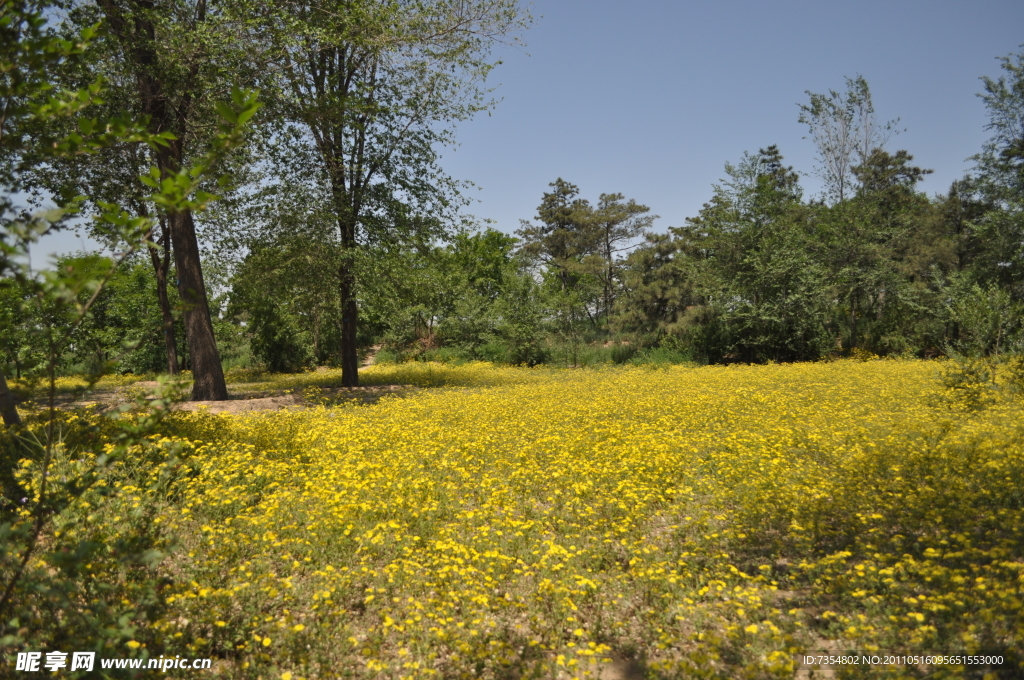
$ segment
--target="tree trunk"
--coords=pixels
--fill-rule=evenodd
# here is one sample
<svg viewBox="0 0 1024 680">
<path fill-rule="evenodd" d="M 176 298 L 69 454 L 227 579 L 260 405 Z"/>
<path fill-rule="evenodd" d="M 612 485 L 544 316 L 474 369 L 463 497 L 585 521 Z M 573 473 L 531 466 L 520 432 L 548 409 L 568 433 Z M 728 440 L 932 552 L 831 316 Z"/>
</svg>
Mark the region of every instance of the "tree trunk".
<svg viewBox="0 0 1024 680">
<path fill-rule="evenodd" d="M 342 375 L 342 386 L 347 387 L 355 387 L 359 385 L 358 371 L 359 367 L 357 337 L 358 305 L 355 295 L 355 267 L 357 220 L 360 208 L 359 204 L 350 205 L 349 201 L 352 197 L 345 187 L 344 177 L 336 171 L 332 180 L 333 198 L 338 217 L 339 234 L 342 250 L 339 270 L 340 288 L 340 302 L 342 321 L 341 353 Z"/>
<path fill-rule="evenodd" d="M 10 427 L 21 423 L 20 416 L 15 405 L 13 394 L 9 390 L 4 374 L 0 371 L 0 414 L 6 427 Z"/>
<path fill-rule="evenodd" d="M 191 210 L 167 216 L 178 278 L 179 292 L 184 308 L 185 329 L 194 380 L 192 394 L 192 400 L 226 400 L 228 396 L 225 380 L 214 335 L 202 270 L 198 242 Z"/>
<path fill-rule="evenodd" d="M 180 371 L 179 367 L 174 329 L 174 321 L 167 292 L 167 270 L 160 267 L 157 271 L 157 289 L 162 318 L 162 333 L 164 341 L 168 373 L 172 375 L 178 375 Z"/>
<path fill-rule="evenodd" d="M 342 321 L 341 355 L 342 373 L 342 385 L 346 387 L 355 387 L 359 385 L 358 372 L 357 332 L 358 310 L 357 301 L 354 294 L 353 277 L 349 263 L 345 262 L 340 268 L 339 273 L 341 282 L 340 289 Z"/>
<path fill-rule="evenodd" d="M 605 316 L 605 321 L 606 329 L 611 330 L 611 309 L 613 292 L 612 288 L 613 284 L 615 271 L 614 254 L 612 250 L 612 243 L 611 239 L 610 228 L 606 227 L 604 236 L 605 244 L 606 275 L 604 290 Z"/>
<path fill-rule="evenodd" d="M 853 349 L 857 348 L 858 344 L 857 330 L 857 318 L 856 314 L 857 296 L 851 296 L 850 313 L 850 327 L 851 331 L 850 340 L 850 348 Z"/>
<path fill-rule="evenodd" d="M 167 291 L 167 277 L 170 261 L 170 235 L 165 217 L 161 216 L 160 221 L 162 232 L 160 241 L 163 251 L 162 257 L 155 246 L 150 245 L 148 249 L 154 269 L 157 286 L 158 300 L 162 317 L 162 333 L 164 341 L 168 372 L 172 375 L 176 375 L 180 373 L 174 329 L 174 321 Z"/>
</svg>

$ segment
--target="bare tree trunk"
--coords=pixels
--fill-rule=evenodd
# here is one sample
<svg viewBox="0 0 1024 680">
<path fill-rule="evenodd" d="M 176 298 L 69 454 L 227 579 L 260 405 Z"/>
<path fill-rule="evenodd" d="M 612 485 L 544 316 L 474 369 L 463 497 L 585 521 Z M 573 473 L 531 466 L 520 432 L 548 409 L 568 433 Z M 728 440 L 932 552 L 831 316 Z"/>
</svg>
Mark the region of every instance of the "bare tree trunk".
<svg viewBox="0 0 1024 680">
<path fill-rule="evenodd" d="M 605 228 L 605 242 L 606 278 L 604 285 L 605 318 L 606 328 L 610 330 L 611 326 L 611 309 L 612 303 L 613 285 L 615 270 L 611 240 L 610 235 L 610 229 Z"/>
<path fill-rule="evenodd" d="M 344 178 L 336 172 L 333 182 L 333 193 L 335 208 L 339 216 L 338 223 L 339 233 L 342 249 L 339 271 L 340 283 L 340 301 L 342 320 L 341 355 L 342 373 L 342 385 L 346 387 L 355 387 L 359 385 L 358 370 L 359 366 L 357 338 L 358 304 L 355 295 L 355 280 L 354 261 L 356 245 L 357 219 L 360 208 L 358 202 L 353 206 L 348 202 L 352 197 L 346 189 Z"/>
<path fill-rule="evenodd" d="M 850 323 L 851 333 L 850 348 L 852 349 L 857 348 L 858 344 L 857 330 L 857 318 L 856 314 L 857 296 L 851 296 L 850 313 Z"/>
<path fill-rule="evenodd" d="M 0 414 L 6 427 L 21 424 L 20 416 L 15 405 L 13 394 L 9 390 L 4 374 L 0 371 Z"/>
<path fill-rule="evenodd" d="M 341 280 L 340 290 L 342 321 L 341 355 L 342 373 L 342 385 L 346 387 L 354 387 L 359 385 L 358 372 L 357 331 L 358 307 L 353 288 L 353 278 L 349 263 L 342 263 L 339 273 Z"/>
<path fill-rule="evenodd" d="M 214 335 L 200 259 L 199 247 L 191 210 L 167 216 L 174 247 L 173 251 L 179 284 L 179 292 L 184 308 L 185 328 L 194 379 L 192 394 L 192 400 L 226 400 L 228 396 L 224 375 Z"/>
</svg>

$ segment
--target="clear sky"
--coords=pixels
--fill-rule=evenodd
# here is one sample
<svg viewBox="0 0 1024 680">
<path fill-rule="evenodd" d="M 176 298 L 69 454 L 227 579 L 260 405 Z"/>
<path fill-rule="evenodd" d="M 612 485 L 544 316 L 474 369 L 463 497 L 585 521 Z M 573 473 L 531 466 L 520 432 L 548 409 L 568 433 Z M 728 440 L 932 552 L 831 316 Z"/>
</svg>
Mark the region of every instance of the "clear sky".
<svg viewBox="0 0 1024 680">
<path fill-rule="evenodd" d="M 996 57 L 1019 51 L 1024 40 L 1024 0 L 859 0 L 855 2 L 768 0 L 536 0 L 531 7 L 537 23 L 525 34 L 526 48 L 499 50 L 503 63 L 492 74 L 491 83 L 502 100 L 490 115 L 482 115 L 458 128 L 459 148 L 443 151 L 442 165 L 453 177 L 474 182 L 472 213 L 510 233 L 533 214 L 548 184 L 559 176 L 579 186 L 584 197 L 595 201 L 600 193 L 619 192 L 653 208 L 660 231 L 696 214 L 723 173 L 723 163 L 738 160 L 744 151 L 778 144 L 787 161 L 801 174 L 808 195 L 818 192 L 813 147 L 798 119 L 798 103 L 807 101 L 806 91 L 843 90 L 845 76 L 863 75 L 870 84 L 879 120 L 900 118 L 901 134 L 890 141 L 890 150 L 906 148 L 921 166 L 935 170 L 921 187 L 930 194 L 944 191 L 971 167 L 968 159 L 987 137 L 979 76 L 1001 74 Z M 68 233 L 38 246 L 32 259 L 40 265 L 48 252 L 80 249 L 87 244 Z"/>
<path fill-rule="evenodd" d="M 879 120 L 900 118 L 901 134 L 890 140 L 890 150 L 906 148 L 920 166 L 934 170 L 921 187 L 930 194 L 944 191 L 971 167 L 967 157 L 977 152 L 987 137 L 979 76 L 1000 74 L 996 57 L 1019 51 L 1024 39 L 1024 0 L 905 0 L 841 2 L 820 1 L 537 0 L 532 7 L 538 21 L 527 34 L 525 51 L 505 50 L 492 78 L 502 100 L 490 117 L 484 115 L 459 128 L 460 148 L 445 153 L 442 163 L 449 174 L 478 184 L 471 213 L 496 220 L 498 229 L 514 232 L 521 218 L 532 218 L 548 183 L 560 177 L 579 186 L 583 197 L 595 201 L 600 193 L 620 192 L 650 207 L 658 216 L 657 229 L 680 225 L 711 197 L 711 185 L 723 176 L 723 163 L 775 143 L 801 176 L 808 194 L 817 194 L 821 185 L 813 175 L 815 150 L 798 118 L 798 102 L 807 102 L 806 91 L 844 90 L 845 76 L 864 75 L 870 86 Z"/>
</svg>

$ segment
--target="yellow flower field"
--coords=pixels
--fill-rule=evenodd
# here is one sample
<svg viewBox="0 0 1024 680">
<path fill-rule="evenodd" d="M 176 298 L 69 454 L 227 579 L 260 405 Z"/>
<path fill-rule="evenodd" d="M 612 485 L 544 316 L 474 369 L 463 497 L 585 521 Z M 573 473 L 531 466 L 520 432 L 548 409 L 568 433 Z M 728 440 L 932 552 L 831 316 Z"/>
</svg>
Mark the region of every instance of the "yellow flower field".
<svg viewBox="0 0 1024 680">
<path fill-rule="evenodd" d="M 445 385 L 371 405 L 236 415 L 175 414 L 155 448 L 181 451 L 188 468 L 154 519 L 181 543 L 160 568 L 174 580 L 168 613 L 153 636 L 183 655 L 215 657 L 214 675 L 247 678 L 582 678 L 794 677 L 796 654 L 811 650 L 967 654 L 1024 650 L 1024 400 L 1005 389 L 979 409 L 942 387 L 935 361 L 841 361 L 831 363 L 730 367 L 567 370 L 425 365 L 376 366 L 364 371 L 364 382 Z M 148 472 L 140 465 L 135 483 L 122 489 L 125 518 L 138 505 Z M 852 676 L 916 677 L 914 667 L 846 668 Z M 973 669 L 946 665 L 934 677 L 982 677 Z"/>
</svg>

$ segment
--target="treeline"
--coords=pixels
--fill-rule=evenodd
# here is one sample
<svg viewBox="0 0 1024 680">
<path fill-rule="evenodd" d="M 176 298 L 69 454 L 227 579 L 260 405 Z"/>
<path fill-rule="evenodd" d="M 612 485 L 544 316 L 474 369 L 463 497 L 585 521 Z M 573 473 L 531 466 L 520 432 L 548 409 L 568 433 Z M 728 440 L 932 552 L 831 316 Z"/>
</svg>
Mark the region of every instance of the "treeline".
<svg viewBox="0 0 1024 680">
<path fill-rule="evenodd" d="M 418 270 L 392 267 L 393 277 L 419 281 L 404 298 L 396 287 L 392 300 L 410 303 L 380 319 L 387 343 L 398 356 L 431 355 L 431 348 L 447 348 L 452 355 L 517 362 L 610 360 L 620 362 L 651 353 L 699 362 L 801 361 L 849 354 L 930 357 L 946 354 L 981 356 L 1020 352 L 1024 336 L 1024 54 L 1002 60 L 1003 78 L 983 79 L 991 138 L 974 158 L 975 173 L 953 183 L 946 194 L 928 197 L 917 187 L 930 170 L 916 166 L 910 152 L 886 150 L 896 123 L 876 122 L 870 91 L 864 78 L 848 79 L 845 93 L 811 94 L 801 116 L 818 148 L 824 195 L 806 199 L 796 172 L 785 165 L 778 147 L 770 146 L 725 166 L 726 175 L 697 216 L 663 234 L 652 233 L 649 209 L 618 194 L 602 194 L 595 205 L 579 197 L 578 188 L 559 178 L 543 197 L 534 222 L 523 222 L 515 246 L 507 245 L 493 269 L 517 273 L 488 279 L 489 297 L 460 292 L 478 276 L 469 245 L 486 239 L 457 242 L 416 261 Z M 511 334 L 507 329 L 529 318 L 531 333 Z M 505 310 L 514 302 L 518 314 L 512 318 Z"/>
<path fill-rule="evenodd" d="M 663 358 L 715 363 L 812 360 L 850 354 L 932 357 L 944 354 L 986 355 L 1020 351 L 1024 272 L 1019 190 L 1002 181 L 1011 175 L 995 172 L 953 182 L 947 194 L 928 197 L 916 188 L 927 171 L 914 165 L 911 154 L 876 149 L 853 168 L 847 196 L 841 201 L 805 200 L 796 175 L 773 145 L 727 166 L 727 177 L 697 216 L 663 234 L 651 233 L 649 209 L 614 194 L 602 195 L 595 206 L 578 197 L 577 188 L 559 178 L 544 196 L 535 221 L 524 224 L 516 239 L 494 231 L 460 236 L 447 245 L 375 254 L 364 291 L 366 346 L 378 341 L 390 358 L 467 358 L 522 363 L 557 362 L 571 364 Z M 320 287 L 315 271 L 278 267 L 290 251 L 270 245 L 249 256 L 236 279 L 232 301 L 249 326 L 255 358 L 280 371 L 330 361 L 333 301 L 315 296 Z"/>
</svg>

